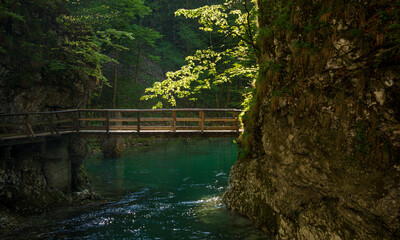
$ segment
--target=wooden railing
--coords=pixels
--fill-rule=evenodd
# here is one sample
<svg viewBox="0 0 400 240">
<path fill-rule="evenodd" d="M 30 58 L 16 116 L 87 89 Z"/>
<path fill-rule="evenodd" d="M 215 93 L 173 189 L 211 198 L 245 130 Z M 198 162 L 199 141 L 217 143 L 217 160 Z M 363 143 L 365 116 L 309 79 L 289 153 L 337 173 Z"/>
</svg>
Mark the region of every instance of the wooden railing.
<svg viewBox="0 0 400 240">
<path fill-rule="evenodd" d="M 169 132 L 173 133 L 185 131 L 199 132 L 202 133 L 209 131 L 233 131 L 239 134 L 240 126 L 238 116 L 241 110 L 233 109 L 75 109 L 62 111 L 10 114 L 0 115 L 0 137 L 2 140 L 20 138 L 34 138 L 37 136 L 42 136 L 57 135 L 67 133 L 79 133 L 88 132 L 97 133 L 130 132 L 134 133 L 147 132 Z"/>
</svg>

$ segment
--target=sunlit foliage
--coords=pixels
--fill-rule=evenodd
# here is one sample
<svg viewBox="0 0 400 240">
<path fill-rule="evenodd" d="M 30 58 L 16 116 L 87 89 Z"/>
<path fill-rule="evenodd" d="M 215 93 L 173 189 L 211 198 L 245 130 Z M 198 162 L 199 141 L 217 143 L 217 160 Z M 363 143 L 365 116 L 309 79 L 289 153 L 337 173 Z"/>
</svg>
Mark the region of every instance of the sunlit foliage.
<svg viewBox="0 0 400 240">
<path fill-rule="evenodd" d="M 182 66 L 180 70 L 173 72 L 168 72 L 164 81 L 155 83 L 153 87 L 146 89 L 147 94 L 141 98 L 147 100 L 155 98 L 162 98 L 155 107 L 163 107 L 163 102 L 175 106 L 178 104 L 176 98 L 186 98 L 191 97 L 190 100 L 197 100 L 196 94 L 218 85 L 240 81 L 240 88 L 250 87 L 251 82 L 255 79 L 258 71 L 257 60 L 258 50 L 254 39 L 257 34 L 256 29 L 256 9 L 254 3 L 249 1 L 227 1 L 223 4 L 211 5 L 190 10 L 186 9 L 177 10 L 175 14 L 179 16 L 183 15 L 187 18 L 197 18 L 203 31 L 214 32 L 220 35 L 220 41 L 203 50 L 199 50 L 193 55 L 186 58 L 187 65 Z"/>
</svg>

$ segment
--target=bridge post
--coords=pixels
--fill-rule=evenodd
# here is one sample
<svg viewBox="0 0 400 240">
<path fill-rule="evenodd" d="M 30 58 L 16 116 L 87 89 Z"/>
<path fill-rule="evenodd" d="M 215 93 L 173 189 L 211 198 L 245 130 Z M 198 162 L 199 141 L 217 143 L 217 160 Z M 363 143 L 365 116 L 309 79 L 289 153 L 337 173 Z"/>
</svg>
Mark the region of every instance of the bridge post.
<svg viewBox="0 0 400 240">
<path fill-rule="evenodd" d="M 81 114 L 79 110 L 77 110 L 76 115 L 76 133 L 79 133 L 80 129 L 80 122 Z"/>
<path fill-rule="evenodd" d="M 137 115 L 137 132 L 140 133 L 140 113 L 138 110 Z"/>
<path fill-rule="evenodd" d="M 205 114 L 204 110 L 201 110 L 199 113 L 199 117 L 201 120 L 199 125 L 200 125 L 201 134 L 202 133 L 204 133 L 204 126 L 205 118 Z"/>
<path fill-rule="evenodd" d="M 26 114 L 25 117 L 26 129 L 26 133 L 27 137 L 35 138 L 35 135 L 32 129 L 32 128 L 29 123 L 29 114 Z"/>
<path fill-rule="evenodd" d="M 176 111 L 172 111 L 172 127 L 174 134 L 176 131 Z"/>
<path fill-rule="evenodd" d="M 236 112 L 232 113 L 234 114 L 234 117 L 236 121 L 235 120 L 236 131 L 239 135 L 239 128 L 238 113 Z"/>
<path fill-rule="evenodd" d="M 107 110 L 106 115 L 106 133 L 109 134 L 110 128 L 110 112 L 111 111 Z"/>
<path fill-rule="evenodd" d="M 54 129 L 53 124 L 54 126 L 53 119 L 53 113 L 50 113 L 50 128 L 51 136 L 55 135 L 54 134 Z"/>
<path fill-rule="evenodd" d="M 26 134 L 28 138 L 30 133 L 29 128 L 29 116 L 27 113 L 25 116 L 25 120 Z"/>
</svg>

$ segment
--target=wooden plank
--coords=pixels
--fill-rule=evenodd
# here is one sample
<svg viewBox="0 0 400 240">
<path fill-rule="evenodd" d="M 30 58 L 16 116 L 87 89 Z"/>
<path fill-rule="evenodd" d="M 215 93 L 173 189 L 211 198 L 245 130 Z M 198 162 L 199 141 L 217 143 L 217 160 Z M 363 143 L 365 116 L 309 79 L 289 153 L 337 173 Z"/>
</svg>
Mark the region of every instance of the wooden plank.
<svg viewBox="0 0 400 240">
<path fill-rule="evenodd" d="M 161 121 L 173 121 L 173 119 L 171 118 L 157 118 L 143 117 L 145 118 L 141 118 L 139 119 L 143 122 Z"/>
<path fill-rule="evenodd" d="M 179 122 L 199 122 L 203 120 L 200 118 L 177 118 L 176 121 Z"/>
<path fill-rule="evenodd" d="M 133 126 L 110 126 L 110 130 L 137 130 L 137 126 L 135 125 L 131 125 Z"/>
<path fill-rule="evenodd" d="M 206 125 L 205 130 L 236 130 L 236 126 L 207 126 Z"/>
<path fill-rule="evenodd" d="M 106 130 L 105 126 L 82 126 L 81 125 L 80 130 Z"/>
<path fill-rule="evenodd" d="M 137 122 L 137 118 L 113 118 L 109 120 L 111 121 L 109 122 Z"/>
<path fill-rule="evenodd" d="M 63 123 L 67 123 L 74 122 L 74 120 L 72 119 L 57 120 L 55 121 L 51 119 L 50 121 L 35 122 L 35 125 L 48 125 L 50 123 L 56 124 Z"/>
<path fill-rule="evenodd" d="M 79 118 L 79 121 L 107 121 L 107 118 Z"/>
<path fill-rule="evenodd" d="M 176 129 L 179 130 L 196 130 L 201 131 L 201 130 L 200 126 L 177 126 Z"/>
<path fill-rule="evenodd" d="M 237 109 L 229 109 L 211 108 L 207 109 L 203 108 L 179 108 L 175 109 L 79 109 L 79 111 L 88 112 L 103 112 L 107 111 L 114 112 L 170 112 L 174 111 L 181 112 L 197 112 L 201 111 L 210 112 L 240 112 L 243 110 Z"/>
<path fill-rule="evenodd" d="M 61 113 L 65 113 L 86 112 L 104 112 L 108 111 L 113 112 L 133 112 L 131 113 L 140 112 L 170 112 L 174 111 L 179 112 L 197 112 L 201 111 L 210 112 L 240 112 L 243 110 L 237 109 L 217 109 L 209 108 L 211 109 L 197 108 L 184 108 L 182 109 L 72 109 L 56 111 L 41 112 L 21 113 L 4 114 L 0 114 L 0 117 L 22 116 L 29 115 L 43 115 Z"/>
<path fill-rule="evenodd" d="M 173 127 L 169 126 L 141 126 L 141 128 L 139 129 L 144 130 L 169 130 L 173 131 Z"/>
<path fill-rule="evenodd" d="M 205 121 L 208 122 L 236 122 L 236 119 L 232 118 L 206 118 Z"/>
<path fill-rule="evenodd" d="M 4 114 L 0 114 L 0 117 L 5 117 L 18 116 L 35 115 L 45 115 L 59 113 L 73 113 L 79 111 L 78 109 L 73 109 L 69 110 L 54 111 L 40 112 L 36 112 L 20 113 Z"/>
</svg>

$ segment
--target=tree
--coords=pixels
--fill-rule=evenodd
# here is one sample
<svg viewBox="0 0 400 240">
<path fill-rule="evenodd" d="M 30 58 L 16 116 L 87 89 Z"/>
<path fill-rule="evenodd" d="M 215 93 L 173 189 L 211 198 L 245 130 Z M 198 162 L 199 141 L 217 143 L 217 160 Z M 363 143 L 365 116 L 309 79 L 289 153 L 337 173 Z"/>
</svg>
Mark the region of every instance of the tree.
<svg viewBox="0 0 400 240">
<path fill-rule="evenodd" d="M 107 56 L 99 53 L 97 45 L 93 41 L 93 32 L 91 28 L 77 19 L 71 16 L 64 1 L 59 0 L 53 1 L 36 0 L 30 1 L 26 0 L 20 1 L 0 0 L 0 30 L 2 33 L 0 36 L 0 48 L 1 60 L 6 62 L 2 63 L 7 73 L 3 76 L 2 80 L 15 86 L 28 86 L 34 81 L 38 81 L 39 76 L 50 83 L 68 86 L 79 80 L 79 81 L 90 78 L 99 80 L 106 81 L 105 77 L 101 74 L 101 64 L 110 60 Z"/>
<path fill-rule="evenodd" d="M 151 9 L 145 5 L 144 1 L 140 0 L 116 0 L 112 1 L 102 0 L 83 0 L 71 2 L 71 7 L 79 18 L 90 24 L 95 29 L 98 44 L 104 53 L 114 58 L 113 90 L 112 99 L 112 107 L 115 108 L 116 106 L 118 75 L 118 65 L 120 61 L 121 51 L 128 51 L 132 52 L 133 49 L 137 50 L 137 54 L 140 55 L 141 49 L 144 44 L 154 45 L 154 43 L 160 36 L 158 33 L 141 25 L 141 19 L 150 13 Z M 138 56 L 135 62 L 137 71 L 139 71 L 140 60 Z"/>
<path fill-rule="evenodd" d="M 174 72 L 168 72 L 164 81 L 155 83 L 151 88 L 146 89 L 147 95 L 142 97 L 143 101 L 156 98 L 163 99 L 154 107 L 163 107 L 163 101 L 173 106 L 177 106 L 177 98 L 186 98 L 191 97 L 190 100 L 197 100 L 201 92 L 223 84 L 232 84 L 241 87 L 249 87 L 251 82 L 255 79 L 258 69 L 257 62 L 258 48 L 255 43 L 256 30 L 255 26 L 256 16 L 255 4 L 251 1 L 238 1 L 226 0 L 224 4 L 208 5 L 191 10 L 183 9 L 176 11 L 176 16 L 184 16 L 187 18 L 197 18 L 200 25 L 200 29 L 206 32 L 214 33 L 220 36 L 220 40 L 207 48 L 202 50 L 198 50 L 195 54 L 186 58 L 187 64 L 181 67 L 181 69 Z"/>
</svg>

